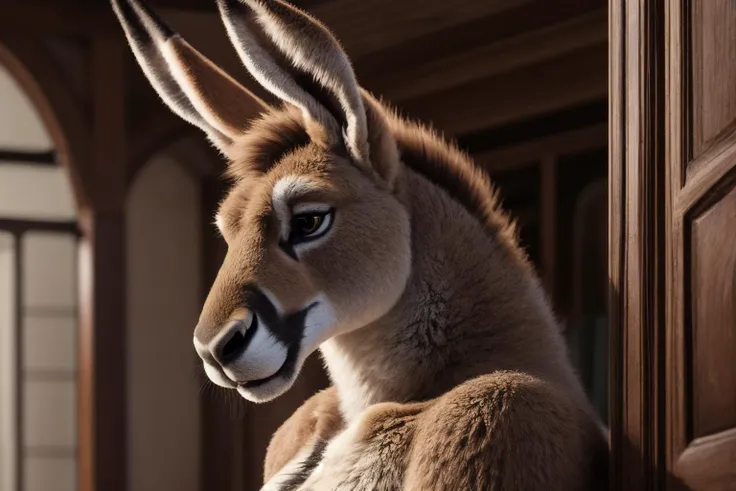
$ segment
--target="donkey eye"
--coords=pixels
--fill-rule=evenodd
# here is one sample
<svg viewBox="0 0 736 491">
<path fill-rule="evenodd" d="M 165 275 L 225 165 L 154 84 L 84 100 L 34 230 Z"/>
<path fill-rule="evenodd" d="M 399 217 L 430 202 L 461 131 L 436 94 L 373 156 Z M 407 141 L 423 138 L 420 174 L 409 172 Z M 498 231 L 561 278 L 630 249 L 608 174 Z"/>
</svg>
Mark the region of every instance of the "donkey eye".
<svg viewBox="0 0 736 491">
<path fill-rule="evenodd" d="M 301 235 L 308 235 L 314 233 L 320 226 L 324 219 L 322 216 L 316 215 L 309 215 L 307 216 L 302 216 L 296 217 L 295 222 L 296 227 Z"/>
<path fill-rule="evenodd" d="M 332 210 L 323 212 L 309 212 L 296 215 L 292 217 L 291 230 L 291 236 L 292 242 L 296 241 L 311 240 L 322 236 L 329 230 L 332 220 Z"/>
</svg>

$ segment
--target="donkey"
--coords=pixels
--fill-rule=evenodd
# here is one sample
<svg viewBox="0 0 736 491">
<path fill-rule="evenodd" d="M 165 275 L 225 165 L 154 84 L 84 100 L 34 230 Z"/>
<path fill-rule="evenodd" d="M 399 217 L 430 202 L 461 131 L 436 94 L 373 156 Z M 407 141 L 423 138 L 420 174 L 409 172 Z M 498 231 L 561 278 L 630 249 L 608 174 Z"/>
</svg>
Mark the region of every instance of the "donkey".
<svg viewBox="0 0 736 491">
<path fill-rule="evenodd" d="M 468 157 L 424 125 L 408 121 L 359 86 L 347 55 L 325 25 L 282 0 L 217 0 L 227 34 L 251 76 L 282 103 L 272 108 L 200 54 L 143 4 L 135 0 L 111 0 L 135 56 L 154 89 L 175 113 L 205 132 L 212 144 L 227 158 L 232 187 L 220 205 L 215 222 L 229 248 L 194 331 L 194 344 L 211 381 L 257 403 L 273 400 L 291 388 L 306 358 L 319 348 L 333 385 L 309 399 L 275 432 L 267 452 L 263 490 L 335 491 L 584 490 L 606 481 L 607 440 L 569 360 L 561 332 L 539 282 L 486 175 Z"/>
</svg>

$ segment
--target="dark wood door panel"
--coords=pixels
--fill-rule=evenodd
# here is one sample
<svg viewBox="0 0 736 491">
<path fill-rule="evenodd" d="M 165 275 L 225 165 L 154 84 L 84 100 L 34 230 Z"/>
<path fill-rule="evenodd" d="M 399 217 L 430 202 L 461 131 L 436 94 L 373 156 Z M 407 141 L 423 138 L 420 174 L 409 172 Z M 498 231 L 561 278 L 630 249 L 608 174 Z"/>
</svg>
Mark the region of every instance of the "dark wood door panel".
<svg viewBox="0 0 736 491">
<path fill-rule="evenodd" d="M 691 26 L 692 32 L 693 132 L 693 153 L 696 157 L 715 138 L 736 119 L 736 3 L 732 0 L 697 0 L 692 2 Z"/>
<path fill-rule="evenodd" d="M 736 428 L 736 187 L 731 183 L 730 189 L 722 191 L 723 195 L 710 207 L 692 220 L 691 245 L 691 270 L 692 394 L 692 425 L 694 438 L 711 435 L 732 428 Z M 736 459 L 733 465 L 736 469 Z"/>
<path fill-rule="evenodd" d="M 665 195 L 664 229 L 666 257 L 663 289 L 666 293 L 666 381 L 663 399 L 666 428 L 667 489 L 697 491 L 736 490 L 736 0 L 667 0 L 668 33 L 663 42 L 667 60 L 665 112 L 668 116 L 664 167 L 668 177 Z"/>
</svg>

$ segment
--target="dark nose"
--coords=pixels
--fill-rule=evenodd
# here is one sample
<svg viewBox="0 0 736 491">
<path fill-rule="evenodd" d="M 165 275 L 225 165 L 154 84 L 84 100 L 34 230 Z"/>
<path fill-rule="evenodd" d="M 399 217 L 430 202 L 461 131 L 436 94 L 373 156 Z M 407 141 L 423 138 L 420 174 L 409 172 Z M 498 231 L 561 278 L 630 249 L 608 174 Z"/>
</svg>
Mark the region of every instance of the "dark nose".
<svg viewBox="0 0 736 491">
<path fill-rule="evenodd" d="M 253 329 L 244 330 L 243 322 L 239 321 L 226 333 L 219 338 L 212 349 L 212 354 L 217 362 L 224 367 L 235 360 L 246 350 L 249 340 L 252 336 Z"/>
<path fill-rule="evenodd" d="M 209 340 L 206 344 L 202 339 L 200 325 L 195 330 L 195 344 L 199 355 L 205 361 L 215 362 L 223 367 L 238 359 L 247 348 L 254 334 L 257 327 L 257 322 L 254 314 L 250 319 L 243 320 L 231 321 L 223 326 L 214 336 L 209 336 Z"/>
</svg>

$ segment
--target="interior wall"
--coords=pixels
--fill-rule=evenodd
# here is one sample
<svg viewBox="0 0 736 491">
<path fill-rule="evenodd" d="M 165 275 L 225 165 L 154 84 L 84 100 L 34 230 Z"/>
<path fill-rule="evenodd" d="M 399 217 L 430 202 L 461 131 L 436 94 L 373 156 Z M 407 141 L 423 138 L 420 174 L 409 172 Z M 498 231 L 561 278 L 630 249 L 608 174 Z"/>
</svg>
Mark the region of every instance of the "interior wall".
<svg viewBox="0 0 736 491">
<path fill-rule="evenodd" d="M 39 114 L 33 106 L 30 100 L 7 69 L 0 65 L 0 148 L 7 148 L 38 151 L 51 149 L 53 145 L 50 136 L 46 130 Z"/>
<path fill-rule="evenodd" d="M 0 212 L 3 223 L 0 227 L 0 491 L 71 491 L 77 488 L 77 326 L 77 239 L 73 230 L 76 214 L 71 186 L 64 169 L 48 160 L 36 161 L 37 156 L 49 154 L 53 149 L 53 142 L 33 104 L 8 70 L 0 66 Z"/>
<path fill-rule="evenodd" d="M 191 340 L 201 304 L 200 213 L 200 195 L 197 180 L 175 161 L 163 155 L 153 158 L 139 174 L 130 192 L 127 207 L 127 251 L 128 285 L 127 289 L 128 357 L 128 482 L 130 491 L 198 491 L 200 479 L 200 431 L 199 380 L 194 349 Z"/>
</svg>

